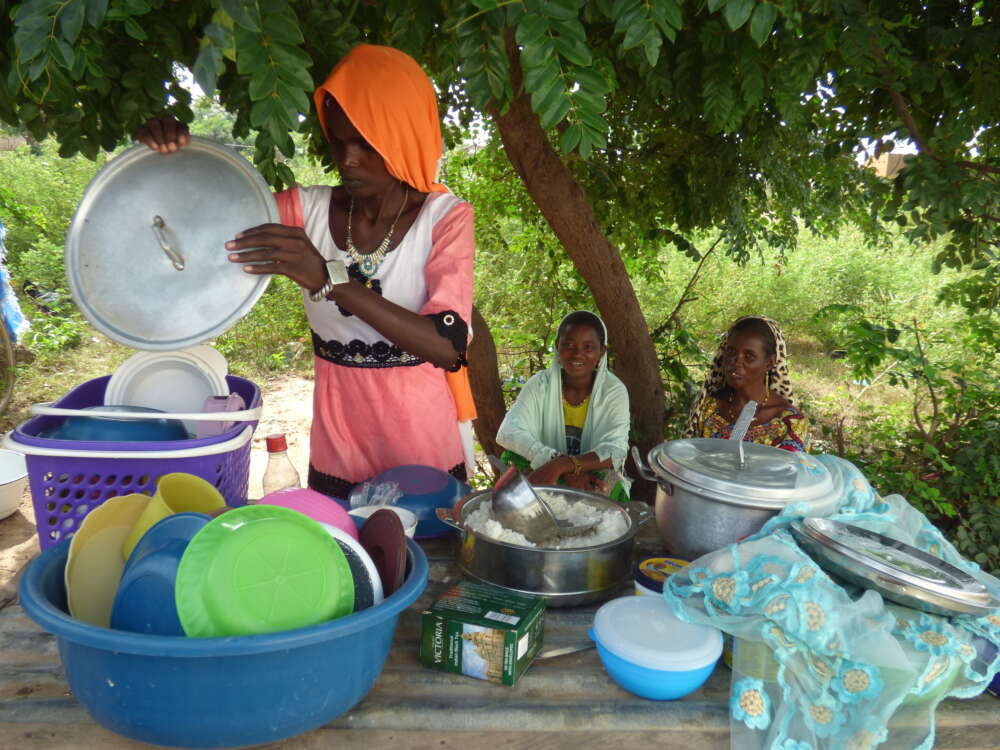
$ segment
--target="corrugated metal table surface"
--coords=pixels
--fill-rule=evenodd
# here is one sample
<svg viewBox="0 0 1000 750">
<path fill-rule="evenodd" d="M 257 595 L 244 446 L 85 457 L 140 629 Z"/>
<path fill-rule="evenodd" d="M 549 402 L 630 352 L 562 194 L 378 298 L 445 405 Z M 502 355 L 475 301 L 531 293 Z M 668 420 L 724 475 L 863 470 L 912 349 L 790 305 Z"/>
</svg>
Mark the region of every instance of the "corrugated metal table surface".
<svg viewBox="0 0 1000 750">
<path fill-rule="evenodd" d="M 721 662 L 704 687 L 682 700 L 664 703 L 639 699 L 621 689 L 607 677 L 593 649 L 534 664 L 513 688 L 429 669 L 418 663 L 420 614 L 450 583 L 460 579 L 449 543 L 435 541 L 424 544 L 430 561 L 430 584 L 419 600 L 401 616 L 386 667 L 369 695 L 353 710 L 322 728 L 268 747 L 296 750 L 319 748 L 365 748 L 496 750 L 500 748 L 545 748 L 602 749 L 634 742 L 688 750 L 729 747 L 728 695 L 730 672 Z M 102 748 L 117 749 L 150 747 L 115 735 L 95 724 L 69 692 L 62 673 L 54 637 L 40 630 L 16 604 L 0 610 L 0 750 Z M 1000 744 L 1000 700 L 987 696 L 969 700 L 948 700 L 938 709 L 938 748 L 994 747 Z M 545 649 L 584 640 L 596 606 L 576 608 L 550 608 L 546 614 Z"/>
</svg>

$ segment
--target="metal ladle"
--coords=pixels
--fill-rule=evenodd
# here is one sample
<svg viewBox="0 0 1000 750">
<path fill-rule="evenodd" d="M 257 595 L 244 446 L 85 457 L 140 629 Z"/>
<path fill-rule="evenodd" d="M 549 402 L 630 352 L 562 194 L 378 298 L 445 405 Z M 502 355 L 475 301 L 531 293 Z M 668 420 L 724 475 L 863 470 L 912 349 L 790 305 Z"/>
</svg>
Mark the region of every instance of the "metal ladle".
<svg viewBox="0 0 1000 750">
<path fill-rule="evenodd" d="M 743 445 L 743 440 L 756 414 L 758 403 L 753 400 L 749 400 L 742 409 L 734 425 L 729 439 L 738 442 L 738 457 L 737 466 L 738 470 L 742 470 L 746 468 L 746 460 Z"/>
<path fill-rule="evenodd" d="M 598 521 L 577 526 L 573 526 L 568 520 L 558 519 L 546 503 L 534 490 L 522 473 L 512 466 L 494 484 L 492 495 L 493 516 L 504 526 L 523 535 L 530 541 L 536 544 L 548 538 L 559 536 L 575 536 L 585 533 L 594 527 Z"/>
</svg>

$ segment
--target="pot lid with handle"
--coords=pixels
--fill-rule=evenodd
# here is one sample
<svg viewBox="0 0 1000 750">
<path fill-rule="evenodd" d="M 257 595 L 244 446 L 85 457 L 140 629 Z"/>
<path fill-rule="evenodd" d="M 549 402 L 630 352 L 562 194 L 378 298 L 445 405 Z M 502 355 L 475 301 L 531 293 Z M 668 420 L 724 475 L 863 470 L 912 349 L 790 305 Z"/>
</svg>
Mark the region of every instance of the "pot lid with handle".
<svg viewBox="0 0 1000 750">
<path fill-rule="evenodd" d="M 647 462 L 660 480 L 685 486 L 721 502 L 744 506 L 781 510 L 788 504 L 797 502 L 812 503 L 828 500 L 834 489 L 833 479 L 827 468 L 813 456 L 749 442 L 742 442 L 745 465 L 740 469 L 739 445 L 735 441 L 713 438 L 694 438 L 667 441 L 656 446 L 649 453 Z"/>
<path fill-rule="evenodd" d="M 104 334 L 132 348 L 150 350 L 176 350 L 198 344 L 227 330 L 248 312 L 267 287 L 270 276 L 245 274 L 240 264 L 230 262 L 223 244 L 244 229 L 279 220 L 276 202 L 262 176 L 234 150 L 205 138 L 191 137 L 191 143 L 174 154 L 160 154 L 139 143 L 108 162 L 89 183 L 67 232 L 65 266 L 72 296 L 88 320 Z"/>
<path fill-rule="evenodd" d="M 900 541 L 852 524 L 821 518 L 806 518 L 790 525 L 792 534 L 821 567 L 860 586 L 878 591 L 883 597 L 911 607 L 947 616 L 962 614 L 986 616 L 1000 608 L 1000 601 L 979 581 L 966 572 L 929 553 Z"/>
</svg>

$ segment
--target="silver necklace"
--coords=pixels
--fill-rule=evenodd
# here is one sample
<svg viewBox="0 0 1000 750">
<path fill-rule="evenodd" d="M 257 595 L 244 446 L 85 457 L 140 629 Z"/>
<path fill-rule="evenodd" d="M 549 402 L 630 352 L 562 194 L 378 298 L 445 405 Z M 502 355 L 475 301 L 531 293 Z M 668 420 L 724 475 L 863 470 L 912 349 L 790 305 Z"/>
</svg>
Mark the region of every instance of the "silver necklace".
<svg viewBox="0 0 1000 750">
<path fill-rule="evenodd" d="M 363 275 L 370 278 L 377 272 L 388 251 L 390 242 L 397 223 L 405 206 L 408 195 L 408 188 L 404 188 L 404 195 L 398 212 L 390 227 L 386 236 L 372 252 L 365 254 L 360 252 L 353 243 L 352 234 L 352 220 L 354 204 L 354 198 L 352 195 L 349 207 L 346 236 L 346 251 Z"/>
</svg>

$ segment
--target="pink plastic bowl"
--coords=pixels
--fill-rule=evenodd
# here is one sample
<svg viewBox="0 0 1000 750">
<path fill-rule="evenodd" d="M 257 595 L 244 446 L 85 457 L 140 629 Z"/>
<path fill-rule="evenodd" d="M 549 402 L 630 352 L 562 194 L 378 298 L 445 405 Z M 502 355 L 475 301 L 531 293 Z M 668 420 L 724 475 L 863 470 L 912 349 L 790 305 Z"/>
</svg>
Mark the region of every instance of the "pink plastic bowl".
<svg viewBox="0 0 1000 750">
<path fill-rule="evenodd" d="M 331 525 L 344 531 L 354 538 L 358 540 L 358 533 L 355 521 L 342 506 L 332 499 L 314 490 L 306 488 L 291 488 L 273 492 L 260 499 L 259 504 L 275 505 L 297 511 L 319 522 Z"/>
</svg>

